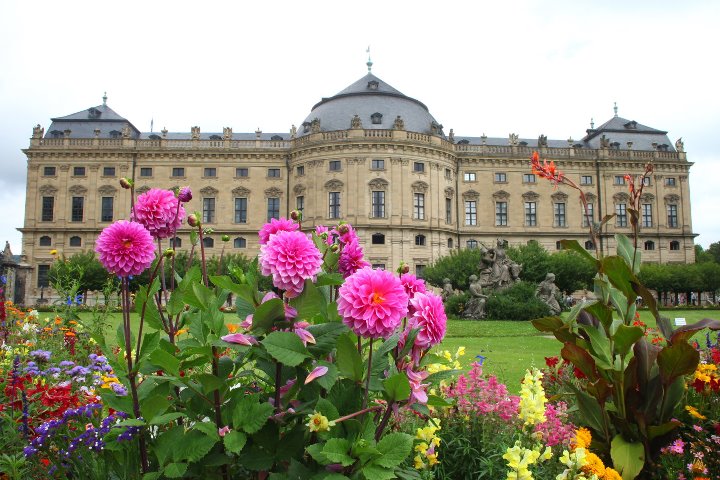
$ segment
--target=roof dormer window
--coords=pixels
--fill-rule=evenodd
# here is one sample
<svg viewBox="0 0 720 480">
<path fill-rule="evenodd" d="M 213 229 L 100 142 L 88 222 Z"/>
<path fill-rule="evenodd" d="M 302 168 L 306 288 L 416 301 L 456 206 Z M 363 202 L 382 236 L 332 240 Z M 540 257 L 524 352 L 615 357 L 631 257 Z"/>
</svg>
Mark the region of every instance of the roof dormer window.
<svg viewBox="0 0 720 480">
<path fill-rule="evenodd" d="M 54 131 L 49 132 L 53 139 L 54 138 L 63 138 L 64 135 L 62 131 L 56 130 L 52 130 Z"/>
<path fill-rule="evenodd" d="M 303 128 L 303 132 L 306 133 L 310 131 L 311 123 L 309 122 L 303 122 L 302 126 Z"/>
<path fill-rule="evenodd" d="M 382 124 L 382 119 L 383 115 L 381 113 L 377 112 L 371 115 L 371 120 L 372 124 Z"/>
<path fill-rule="evenodd" d="M 96 119 L 100 117 L 102 113 L 101 111 L 94 107 L 88 109 L 88 117 L 91 119 Z"/>
<path fill-rule="evenodd" d="M 271 138 L 272 141 L 279 141 L 283 140 L 282 136 L 278 135 L 273 135 Z"/>
<path fill-rule="evenodd" d="M 610 142 L 610 147 L 613 149 L 619 150 L 620 146 L 620 143 L 618 142 L 612 142 L 611 144 Z"/>
<path fill-rule="evenodd" d="M 461 140 L 456 143 L 461 144 L 467 144 L 471 143 L 468 141 L 470 140 L 464 139 Z"/>
<path fill-rule="evenodd" d="M 635 121 L 631 121 L 625 124 L 624 123 L 624 128 L 633 130 L 637 129 L 637 122 Z"/>
<path fill-rule="evenodd" d="M 379 82 L 374 80 L 368 82 L 367 87 L 368 90 L 378 90 L 379 86 Z"/>
<path fill-rule="evenodd" d="M 224 138 L 219 135 L 218 135 L 214 134 L 216 135 L 212 135 L 208 138 L 211 140 L 221 140 Z"/>
<path fill-rule="evenodd" d="M 155 134 L 150 134 L 148 138 L 151 140 L 161 140 L 161 137 L 159 135 Z"/>
<path fill-rule="evenodd" d="M 116 130 L 113 130 L 109 132 L 110 137 L 113 138 L 120 138 L 122 137 L 122 133 L 121 132 Z"/>
</svg>

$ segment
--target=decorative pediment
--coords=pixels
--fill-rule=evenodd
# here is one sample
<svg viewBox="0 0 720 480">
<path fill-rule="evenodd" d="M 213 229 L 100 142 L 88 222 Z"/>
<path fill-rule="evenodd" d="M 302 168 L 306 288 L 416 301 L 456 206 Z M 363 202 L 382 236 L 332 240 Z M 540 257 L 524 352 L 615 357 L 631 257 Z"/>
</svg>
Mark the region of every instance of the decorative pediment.
<svg viewBox="0 0 720 480">
<path fill-rule="evenodd" d="M 655 200 L 655 196 L 653 194 L 649 193 L 643 193 L 641 196 L 641 201 L 646 203 L 651 202 Z"/>
<path fill-rule="evenodd" d="M 446 197 L 452 198 L 455 194 L 455 192 L 454 188 L 450 187 L 446 187 L 444 191 Z"/>
<path fill-rule="evenodd" d="M 136 189 L 135 190 L 136 194 L 139 195 L 143 194 L 149 191 L 151 187 L 147 186 L 143 186 Z"/>
<path fill-rule="evenodd" d="M 83 186 L 79 185 L 72 185 L 68 190 L 71 194 L 76 195 L 83 195 L 87 193 L 87 188 Z"/>
<path fill-rule="evenodd" d="M 597 198 L 595 194 L 591 192 L 586 192 L 585 195 L 586 200 L 589 202 L 594 202 Z"/>
<path fill-rule="evenodd" d="M 294 194 L 297 195 L 301 195 L 305 192 L 306 188 L 303 184 L 297 184 L 293 189 Z"/>
<path fill-rule="evenodd" d="M 204 196 L 214 196 L 218 194 L 219 192 L 220 191 L 210 186 L 206 186 L 200 190 L 200 193 Z"/>
<path fill-rule="evenodd" d="M 504 200 L 509 198 L 510 194 L 504 190 L 500 190 L 493 193 L 493 198 L 497 200 Z"/>
<path fill-rule="evenodd" d="M 336 191 L 342 189 L 344 185 L 342 181 L 335 179 L 334 179 L 327 181 L 324 185 L 325 190 Z"/>
<path fill-rule="evenodd" d="M 246 197 L 250 195 L 251 191 L 248 189 L 244 187 L 235 187 L 237 188 L 233 189 L 231 193 L 232 193 L 234 197 Z"/>
<path fill-rule="evenodd" d="M 412 189 L 414 193 L 424 193 L 428 191 L 429 187 L 429 186 L 426 182 L 422 181 L 415 181 L 411 186 Z"/>
<path fill-rule="evenodd" d="M 51 185 L 44 185 L 39 188 L 39 192 L 43 195 L 47 196 L 51 196 L 56 194 L 58 190 L 57 188 Z"/>
<path fill-rule="evenodd" d="M 283 193 L 284 192 L 280 189 L 276 187 L 267 188 L 264 192 L 266 198 L 274 198 L 281 197 Z"/>
<path fill-rule="evenodd" d="M 110 185 L 103 185 L 98 188 L 98 193 L 102 195 L 114 195 L 117 191 L 117 190 L 114 186 Z"/>
<path fill-rule="evenodd" d="M 554 201 L 557 201 L 562 202 L 567 201 L 568 197 L 569 196 L 565 193 L 559 191 L 552 194 L 551 197 Z"/>
<path fill-rule="evenodd" d="M 367 183 L 371 190 L 386 190 L 389 184 L 385 179 L 381 178 L 376 178 Z"/>
<path fill-rule="evenodd" d="M 524 200 L 530 201 L 534 201 L 538 199 L 540 197 L 539 194 L 533 191 L 528 191 L 524 193 L 523 192 L 522 196 Z"/>
<path fill-rule="evenodd" d="M 626 202 L 630 200 L 630 196 L 625 192 L 619 192 L 614 195 L 613 194 L 613 199 L 617 202 Z"/>
<path fill-rule="evenodd" d="M 669 194 L 664 197 L 665 203 L 670 203 L 670 204 L 674 203 L 678 203 L 680 201 L 680 197 L 678 195 L 674 194 Z"/>
<path fill-rule="evenodd" d="M 471 189 L 467 191 L 463 192 L 462 197 L 465 199 L 470 199 L 470 200 L 479 198 L 480 194 L 476 191 Z"/>
</svg>

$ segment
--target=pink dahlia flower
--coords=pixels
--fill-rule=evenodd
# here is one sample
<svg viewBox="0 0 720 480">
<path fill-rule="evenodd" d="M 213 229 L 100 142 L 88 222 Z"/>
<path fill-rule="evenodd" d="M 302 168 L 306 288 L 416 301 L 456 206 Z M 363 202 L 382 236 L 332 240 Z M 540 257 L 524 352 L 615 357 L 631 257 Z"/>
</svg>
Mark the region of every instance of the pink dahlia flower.
<svg viewBox="0 0 720 480">
<path fill-rule="evenodd" d="M 358 336 L 373 338 L 388 338 L 400 324 L 403 317 L 407 314 L 408 298 L 398 277 L 387 271 L 378 269 L 374 270 L 369 267 L 364 267 L 346 279 L 345 283 L 339 288 L 338 311 L 343 317 L 343 322 L 353 330 Z"/>
<path fill-rule="evenodd" d="M 139 275 L 151 265 L 155 257 L 154 240 L 150 233 L 144 226 L 139 223 L 124 220 L 120 220 L 105 228 L 97 238 L 95 250 L 98 254 L 99 260 L 107 271 L 121 277 L 128 277 L 132 275 Z"/>
<path fill-rule="evenodd" d="M 363 251 L 356 238 L 352 240 L 352 241 L 346 244 L 343 248 L 339 258 L 338 267 L 339 272 L 346 278 L 362 268 L 370 266 L 369 262 L 365 261 L 363 257 Z"/>
<path fill-rule="evenodd" d="M 286 291 L 286 296 L 291 298 L 300 294 L 304 287 L 305 279 L 315 279 L 321 268 L 322 261 L 320 252 L 309 238 L 304 233 L 297 231 L 283 231 L 270 236 L 268 242 L 261 246 L 260 257 L 262 275 L 272 275 L 274 286 Z"/>
<path fill-rule="evenodd" d="M 274 219 L 264 225 L 259 232 L 259 243 L 262 245 L 266 244 L 269 240 L 271 235 L 284 231 L 296 231 L 299 229 L 299 225 L 291 220 L 286 218 Z"/>
<path fill-rule="evenodd" d="M 426 349 L 431 347 L 440 343 L 445 336 L 447 319 L 442 300 L 439 296 L 431 292 L 418 293 L 409 301 L 414 311 L 408 322 L 409 328 L 418 328 L 420 329 L 415 340 L 415 346 Z"/>
<path fill-rule="evenodd" d="M 341 243 L 345 245 L 350 243 L 354 240 L 357 241 L 358 239 L 356 231 L 353 229 L 352 224 L 346 223 L 338 226 L 335 230 L 335 232 L 338 236 Z"/>
<path fill-rule="evenodd" d="M 138 197 L 133 208 L 133 220 L 141 224 L 156 238 L 167 238 L 174 235 L 175 231 L 180 227 L 185 216 L 185 210 L 179 203 L 178 199 L 172 191 L 159 189 L 151 189 Z"/>
<path fill-rule="evenodd" d="M 409 273 L 401 274 L 400 280 L 404 288 L 410 299 L 417 293 L 423 293 L 427 292 L 425 283 L 422 279 L 418 279 L 414 274 Z"/>
</svg>

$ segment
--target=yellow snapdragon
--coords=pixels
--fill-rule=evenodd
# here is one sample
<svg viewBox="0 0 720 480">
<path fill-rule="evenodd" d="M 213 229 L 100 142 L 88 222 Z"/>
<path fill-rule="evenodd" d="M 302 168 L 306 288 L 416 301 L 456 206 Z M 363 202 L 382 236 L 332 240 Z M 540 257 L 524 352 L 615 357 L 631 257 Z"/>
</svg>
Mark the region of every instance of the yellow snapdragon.
<svg viewBox="0 0 720 480">
<path fill-rule="evenodd" d="M 522 382 L 520 395 L 519 414 L 519 418 L 524 421 L 525 425 L 533 425 L 546 422 L 545 409 L 545 404 L 547 400 L 541 381 L 543 373 L 535 367 L 532 371 L 528 370 Z"/>
<path fill-rule="evenodd" d="M 436 449 L 440 444 L 440 438 L 434 434 L 440 429 L 440 421 L 437 419 L 431 419 L 428 425 L 422 428 L 417 429 L 415 440 L 419 442 L 413 449 L 417 453 L 414 459 L 414 469 L 421 470 L 430 468 L 439 463 Z"/>
</svg>

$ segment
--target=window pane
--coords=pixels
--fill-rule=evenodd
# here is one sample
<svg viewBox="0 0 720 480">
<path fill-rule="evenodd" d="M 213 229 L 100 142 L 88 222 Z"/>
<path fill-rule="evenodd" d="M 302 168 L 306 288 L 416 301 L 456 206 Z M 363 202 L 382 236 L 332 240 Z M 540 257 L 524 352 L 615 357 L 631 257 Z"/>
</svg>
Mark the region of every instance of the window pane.
<svg viewBox="0 0 720 480">
<path fill-rule="evenodd" d="M 268 169 L 268 177 L 280 177 L 280 169 L 274 168 L 270 168 L 272 169 Z"/>
<path fill-rule="evenodd" d="M 477 225 L 477 210 L 476 201 L 465 201 L 465 225 Z"/>
<path fill-rule="evenodd" d="M 38 269 L 37 286 L 39 288 L 45 288 L 49 287 L 49 277 L 50 265 L 38 265 Z"/>
<path fill-rule="evenodd" d="M 668 227 L 673 228 L 679 227 L 678 226 L 678 220 L 677 205 L 668 205 Z"/>
<path fill-rule="evenodd" d="M 425 170 L 425 164 L 421 162 L 414 162 L 413 169 L 416 172 L 424 172 Z"/>
<path fill-rule="evenodd" d="M 234 218 L 235 223 L 247 223 L 247 198 L 235 198 L 235 220 Z"/>
<path fill-rule="evenodd" d="M 248 177 L 248 168 L 236 168 L 236 177 Z"/>
<path fill-rule="evenodd" d="M 45 166 L 47 167 L 44 167 L 43 174 L 45 176 L 55 176 L 56 174 L 56 167 L 49 166 Z"/>
<path fill-rule="evenodd" d="M 216 177 L 217 173 L 216 168 L 212 167 L 207 167 L 209 168 L 204 168 L 204 177 Z"/>
<path fill-rule="evenodd" d="M 85 176 L 85 167 L 74 167 L 73 170 L 73 175 L 76 176 Z"/>
<path fill-rule="evenodd" d="M 373 159 L 372 161 L 371 168 L 374 169 L 378 169 L 380 170 L 385 168 L 385 160 L 383 159 Z"/>
<path fill-rule="evenodd" d="M 304 167 L 305 166 L 297 166 L 296 169 L 296 175 L 301 176 L 303 176 L 305 172 Z"/>
<path fill-rule="evenodd" d="M 104 167 L 103 170 L 103 176 L 107 176 L 114 177 L 116 173 L 115 172 L 115 167 Z"/>
<path fill-rule="evenodd" d="M 174 167 L 172 170 L 172 177 L 184 177 L 185 175 L 185 169 L 181 167 Z"/>
<path fill-rule="evenodd" d="M 102 197 L 101 204 L 101 222 L 111 222 L 113 219 L 113 209 L 114 197 Z"/>
<path fill-rule="evenodd" d="M 296 199 L 296 210 L 302 214 L 304 210 L 304 196 L 297 196 Z"/>
<path fill-rule="evenodd" d="M 496 202 L 496 226 L 507 226 L 507 202 Z"/>
<path fill-rule="evenodd" d="M 452 199 L 450 198 L 445 198 L 445 209 L 446 223 L 448 224 L 452 224 Z"/>
<path fill-rule="evenodd" d="M 566 226 L 566 204 L 561 202 L 554 204 L 554 218 L 556 227 L 562 227 Z"/>
<path fill-rule="evenodd" d="M 54 217 L 54 197 L 42 197 L 42 208 L 41 221 L 53 221 Z"/>
<path fill-rule="evenodd" d="M 340 171 L 341 169 L 341 161 L 337 160 L 333 160 L 329 162 L 329 170 L 332 171 Z"/>
<path fill-rule="evenodd" d="M 215 198 L 203 198 L 203 223 L 213 223 L 215 220 Z"/>
<path fill-rule="evenodd" d="M 329 218 L 336 219 L 340 218 L 340 192 L 329 192 Z"/>
<path fill-rule="evenodd" d="M 280 198 L 268 198 L 267 205 L 268 205 L 267 216 L 267 222 L 274 218 L 279 220 L 280 216 Z"/>
<path fill-rule="evenodd" d="M 385 191 L 372 191 L 372 216 L 375 218 L 385 218 Z"/>
<path fill-rule="evenodd" d="M 414 219 L 424 220 L 424 202 L 425 196 L 421 193 L 414 193 Z"/>
<path fill-rule="evenodd" d="M 627 213 L 626 204 L 616 204 L 616 226 L 621 227 L 627 227 Z"/>
<path fill-rule="evenodd" d="M 145 167 L 140 169 L 140 176 L 143 177 L 151 177 L 152 175 L 152 168 L 148 167 Z"/>
<path fill-rule="evenodd" d="M 536 202 L 525 202 L 525 222 L 526 226 L 537 226 L 537 221 Z"/>
<path fill-rule="evenodd" d="M 76 222 L 82 222 L 84 214 L 84 197 L 72 197 L 71 216 L 71 221 Z"/>
</svg>

